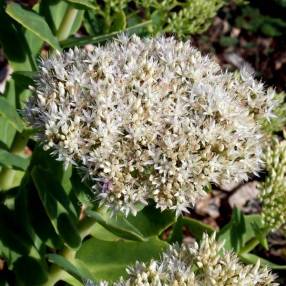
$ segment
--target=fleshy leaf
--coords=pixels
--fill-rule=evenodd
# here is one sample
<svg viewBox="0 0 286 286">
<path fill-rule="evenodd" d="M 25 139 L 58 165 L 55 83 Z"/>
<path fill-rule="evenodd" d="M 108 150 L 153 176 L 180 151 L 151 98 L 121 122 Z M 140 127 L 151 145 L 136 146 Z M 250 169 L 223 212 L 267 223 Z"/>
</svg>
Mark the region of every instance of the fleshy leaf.
<svg viewBox="0 0 286 286">
<path fill-rule="evenodd" d="M 50 29 L 44 18 L 34 12 L 28 10 L 23 8 L 18 4 L 14 2 L 9 2 L 7 5 L 6 9 L 6 13 L 11 17 L 33 33 L 53 47 L 53 48 L 57 50 L 61 50 L 61 49 L 57 40 Z"/>
<path fill-rule="evenodd" d="M 156 238 L 152 238 L 146 242 L 128 241 L 123 240 L 117 241 L 104 241 L 92 238 L 84 242 L 82 246 L 75 256 L 84 263 L 87 269 L 92 273 L 94 280 L 101 280 L 116 281 L 121 275 L 126 276 L 125 268 L 133 264 L 137 261 L 146 262 L 158 258 L 162 252 L 168 245 L 167 243 Z"/>
</svg>

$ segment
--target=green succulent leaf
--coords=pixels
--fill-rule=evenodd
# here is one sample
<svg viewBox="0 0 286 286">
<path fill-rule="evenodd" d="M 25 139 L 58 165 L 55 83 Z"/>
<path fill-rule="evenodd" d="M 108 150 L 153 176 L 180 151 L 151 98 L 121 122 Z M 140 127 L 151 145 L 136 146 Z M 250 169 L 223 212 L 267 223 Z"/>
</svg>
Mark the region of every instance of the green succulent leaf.
<svg viewBox="0 0 286 286">
<path fill-rule="evenodd" d="M 0 141 L 1 145 L 7 149 L 7 150 L 11 148 L 16 132 L 16 128 L 10 123 L 13 118 L 12 114 L 15 112 L 16 99 L 15 88 L 15 84 L 14 80 L 10 80 L 7 85 L 5 91 L 4 95 L 0 97 L 4 100 L 4 103 L 3 109 L 6 113 L 5 109 L 5 105 L 6 107 L 8 101 L 8 103 L 10 108 L 13 109 L 11 116 L 9 116 L 9 112 L 5 117 L 4 112 L 1 116 L 1 102 L 0 105 Z M 20 128 L 22 128 L 22 124 L 20 122 Z M 18 117 L 18 114 L 15 116 Z M 9 117 L 6 116 L 8 115 Z"/>
<path fill-rule="evenodd" d="M 252 264 L 256 264 L 259 259 L 261 264 L 261 265 L 265 265 L 269 267 L 274 270 L 286 270 L 286 265 L 281 265 L 277 264 L 265 259 L 253 254 L 249 253 L 245 253 L 240 255 L 241 260 L 245 262 L 246 263 Z"/>
<path fill-rule="evenodd" d="M 50 45 L 55 49 L 57 50 L 61 50 L 61 48 L 56 38 L 53 34 L 45 20 L 45 19 L 36 13 L 23 8 L 18 4 L 14 2 L 9 2 L 7 5 L 6 9 L 6 13 L 16 21 L 32 32 L 41 39 L 46 42 Z"/>
<path fill-rule="evenodd" d="M 126 27 L 126 17 L 124 12 L 123 11 L 119 11 L 114 15 L 111 27 L 111 32 L 116 31 L 121 31 L 125 29 Z"/>
<path fill-rule="evenodd" d="M 170 243 L 178 242 L 181 243 L 183 239 L 183 230 L 184 226 L 188 227 L 188 229 L 191 233 L 197 240 L 201 240 L 202 237 L 204 233 L 206 233 L 210 235 L 215 231 L 210 225 L 203 223 L 200 221 L 189 217 L 184 216 L 180 217 L 179 217 L 177 221 L 172 230 L 169 240 Z"/>
<path fill-rule="evenodd" d="M 1 45 L 9 62 L 12 67 L 14 71 L 25 70 L 31 70 L 34 66 L 34 61 L 32 57 L 31 52 L 27 43 L 24 32 L 20 29 L 19 25 L 15 24 L 9 16 L 5 13 L 4 6 L 0 0 L 0 27 L 6 27 L 0 30 L 0 39 Z"/>
<path fill-rule="evenodd" d="M 175 213 L 171 211 L 166 211 L 162 212 L 158 209 L 151 205 L 146 207 L 135 216 L 131 215 L 126 217 L 122 214 L 117 214 L 113 216 L 108 212 L 104 209 L 100 209 L 100 210 L 96 212 L 92 211 L 87 211 L 87 215 L 96 219 L 96 221 L 109 231 L 117 236 L 127 239 L 143 241 L 147 239 L 152 236 L 156 236 L 160 235 L 163 231 L 175 223 L 176 220 Z"/>
<path fill-rule="evenodd" d="M 1 150 L 0 148 L 0 165 L 4 166 L 5 167 L 14 169 L 19 170 L 26 170 L 29 164 L 29 160 L 28 158 L 24 158 L 17 155 L 15 155 L 5 150 Z"/>
<path fill-rule="evenodd" d="M 123 214 L 118 214 L 115 216 L 110 216 L 112 215 L 104 210 L 97 212 L 89 210 L 85 213 L 90 217 L 96 219 L 96 221 L 108 230 L 114 234 L 120 237 L 127 239 L 140 241 L 144 241 L 145 239 L 142 233 L 133 225 L 125 218 Z"/>
<path fill-rule="evenodd" d="M 24 124 L 22 120 L 18 114 L 15 108 L 4 98 L 0 97 L 0 115 L 1 115 L 6 118 L 11 125 L 16 128 L 19 132 L 23 131 L 24 127 Z"/>
<path fill-rule="evenodd" d="M 67 2 L 75 7 L 75 8 L 80 9 L 87 9 L 96 10 L 96 11 L 100 8 L 96 5 L 95 5 L 93 1 L 85 0 L 64 0 Z"/>
<path fill-rule="evenodd" d="M 204 233 L 206 233 L 210 235 L 215 231 L 210 225 L 203 223 L 201 221 L 188 217 L 183 217 L 182 220 L 182 224 L 187 226 L 192 235 L 198 240 L 200 240 L 202 237 Z"/>
<path fill-rule="evenodd" d="M 117 241 L 123 238 L 117 236 L 113 233 L 109 231 L 100 224 L 99 223 L 95 223 L 90 232 L 90 235 L 97 239 L 107 241 Z"/>
<path fill-rule="evenodd" d="M 262 223 L 260 215 L 244 215 L 239 209 L 234 209 L 232 217 L 230 222 L 218 232 L 218 239 L 221 241 L 225 241 L 224 248 L 227 250 L 231 250 L 233 249 L 238 252 L 242 249 L 249 240 L 257 236 L 257 229 L 262 229 Z"/>
<path fill-rule="evenodd" d="M 80 235 L 76 226 L 76 215 L 72 209 L 64 190 L 59 183 L 54 177 L 51 173 L 39 167 L 34 167 L 32 171 L 32 178 L 40 197 L 40 198 L 53 225 L 58 234 L 59 234 L 69 247 L 74 248 L 78 248 L 81 243 L 81 239 Z"/>
<path fill-rule="evenodd" d="M 56 232 L 44 208 L 41 203 L 39 196 L 29 176 L 24 178 L 18 194 L 15 200 L 15 212 L 17 217 L 19 221 L 30 237 L 34 242 L 35 247 L 40 251 L 43 250 L 44 245 L 49 247 L 53 249 L 60 249 L 64 246 L 63 241 L 60 237 Z"/>
<path fill-rule="evenodd" d="M 91 279 L 93 278 L 89 272 L 88 270 L 83 267 L 81 262 L 76 259 L 72 259 L 72 263 L 64 257 L 60 255 L 56 254 L 47 254 L 46 256 L 49 261 L 50 262 L 57 265 L 58 266 L 74 277 L 79 281 L 82 282 L 87 279 Z"/>
<path fill-rule="evenodd" d="M 166 210 L 162 212 L 158 209 L 156 209 L 154 205 L 148 205 L 141 211 L 135 216 L 131 215 L 127 217 L 127 220 L 137 228 L 143 235 L 146 238 L 153 236 L 158 236 L 162 234 L 162 232 L 172 225 L 176 222 L 176 216 L 174 211 Z"/>
<path fill-rule="evenodd" d="M 133 264 L 137 261 L 141 261 L 146 262 L 150 260 L 159 258 L 160 254 L 165 250 L 168 245 L 167 243 L 156 238 L 151 238 L 147 241 L 143 242 L 119 240 L 120 241 L 104 241 L 92 238 L 84 242 L 82 246 L 76 254 L 76 258 L 82 261 L 86 267 L 92 273 L 94 280 L 102 280 L 115 281 L 121 276 L 126 276 L 125 268 Z"/>
<path fill-rule="evenodd" d="M 29 256 L 23 256 L 18 258 L 16 262 L 14 264 L 14 268 L 16 276 L 16 278 L 18 281 L 18 285 L 43 285 L 48 279 L 48 273 L 43 264 L 40 260 Z"/>
<path fill-rule="evenodd" d="M 5 205 L 1 204 L 0 207 L 0 247 L 2 243 L 2 247 L 0 249 L 0 256 L 5 257 L 9 263 L 14 262 L 14 259 L 18 258 L 18 255 L 28 255 L 30 251 L 33 246 L 32 241 L 21 225 L 17 219 L 14 212 L 6 207 Z"/>
</svg>

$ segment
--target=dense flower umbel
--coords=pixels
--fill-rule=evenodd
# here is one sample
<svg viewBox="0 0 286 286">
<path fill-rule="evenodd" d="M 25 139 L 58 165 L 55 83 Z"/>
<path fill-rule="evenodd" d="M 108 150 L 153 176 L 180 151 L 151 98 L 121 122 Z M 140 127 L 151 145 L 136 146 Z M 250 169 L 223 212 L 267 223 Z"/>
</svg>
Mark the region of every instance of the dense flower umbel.
<svg viewBox="0 0 286 286">
<path fill-rule="evenodd" d="M 26 116 L 31 124 L 41 130 L 40 138 L 45 142 L 45 148 L 51 148 L 60 160 L 80 165 L 88 176 L 94 181 L 94 188 L 101 202 L 116 211 L 136 213 L 136 203 L 146 203 L 147 199 L 153 199 L 161 210 L 168 208 L 173 209 L 179 214 L 204 194 L 204 187 L 210 182 L 221 184 L 246 180 L 247 174 L 260 170 L 263 136 L 257 121 L 271 116 L 273 105 L 273 91 L 265 91 L 263 85 L 255 80 L 244 70 L 239 76 L 223 72 L 213 60 L 203 56 L 187 42 L 180 42 L 172 38 L 141 39 L 136 36 L 130 37 L 122 36 L 117 39 L 102 46 L 95 47 L 92 52 L 76 49 L 52 57 L 42 62 L 36 84 L 36 95 L 30 98 L 26 111 Z"/>
<path fill-rule="evenodd" d="M 240 263 L 237 257 L 234 253 L 228 252 L 223 250 L 222 245 L 215 240 L 215 236 L 209 237 L 205 234 L 199 246 L 196 242 L 192 246 L 181 245 L 183 246 L 175 245 L 171 246 L 169 250 L 163 254 L 161 259 L 158 261 L 153 260 L 147 264 L 137 262 L 135 266 L 128 269 L 128 277 L 126 280 L 122 279 L 116 283 L 101 282 L 97 283 L 87 282 L 86 285 L 103 286 L 195 286 L 254 286 L 279 285 L 274 282 L 275 278 L 266 267 L 260 267 L 259 262 L 255 265 L 250 265 L 246 266 Z"/>
<path fill-rule="evenodd" d="M 285 229 L 286 217 L 286 140 L 280 141 L 276 138 L 272 146 L 269 146 L 266 155 L 266 164 L 268 175 L 265 181 L 260 185 L 261 189 L 262 215 L 263 221 L 266 227 L 272 230 L 279 229 L 282 225 Z"/>
</svg>

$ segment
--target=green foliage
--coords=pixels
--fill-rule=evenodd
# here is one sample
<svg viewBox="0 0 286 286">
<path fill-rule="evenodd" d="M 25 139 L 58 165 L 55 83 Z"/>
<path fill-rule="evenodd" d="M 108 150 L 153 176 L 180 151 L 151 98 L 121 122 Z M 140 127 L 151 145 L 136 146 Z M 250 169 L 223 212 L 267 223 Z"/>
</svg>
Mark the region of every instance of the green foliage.
<svg viewBox="0 0 286 286">
<path fill-rule="evenodd" d="M 0 98 L 0 115 L 4 118 L 14 127 L 19 131 L 23 131 L 24 127 L 24 126 L 23 122 L 14 108 L 9 103 L 5 98 Z"/>
<path fill-rule="evenodd" d="M 9 2 L 6 8 L 6 13 L 15 20 L 28 30 L 29 30 L 33 33 L 38 37 L 49 44 L 54 48 L 60 51 L 60 47 L 56 38 L 52 33 L 48 25 L 44 19 L 45 18 L 43 18 L 37 14 L 31 11 L 29 11 L 23 8 L 18 4 L 14 2 Z"/>
<path fill-rule="evenodd" d="M 263 15 L 258 8 L 254 8 L 249 6 L 247 6 L 242 9 L 242 15 L 236 18 L 236 25 L 240 28 L 244 29 L 250 32 L 255 32 L 253 33 L 259 32 L 267 36 L 273 37 L 280 36 L 284 33 L 286 26 L 286 21 L 282 19 L 278 18 L 275 18 L 267 15 Z"/>
<path fill-rule="evenodd" d="M 245 246 L 254 239 L 256 243 L 253 248 L 260 242 L 267 248 L 267 242 L 264 237 L 260 235 L 265 232 L 262 225 L 261 215 L 245 215 L 238 209 L 234 209 L 231 220 L 228 224 L 221 229 L 218 235 L 219 240 L 225 241 L 224 247 L 229 250 L 234 249 L 237 253 L 242 253 L 246 251 Z M 247 249 L 248 252 L 253 249 Z"/>
<path fill-rule="evenodd" d="M 119 31 L 131 25 L 137 24 L 142 21 L 142 16 L 145 21 L 152 20 L 152 21 L 148 26 L 148 31 L 154 34 L 161 32 L 176 33 L 180 38 L 187 34 L 194 34 L 203 32 L 209 25 L 211 20 L 216 14 L 218 10 L 225 2 L 222 0 L 216 0 L 206 1 L 202 0 L 182 1 L 167 0 L 163 1 L 152 0 L 146 1 L 137 0 L 133 1 L 127 0 L 106 0 L 99 3 L 94 3 L 97 8 L 93 12 L 89 11 L 85 23 L 84 21 L 85 27 L 90 33 L 96 34 L 109 33 L 115 30 Z M 76 3 L 81 1 L 72 1 Z"/>
<path fill-rule="evenodd" d="M 150 238 L 147 242 L 126 241 L 122 240 L 112 241 L 105 241 L 92 238 L 85 242 L 81 248 L 76 254 L 76 258 L 82 261 L 92 274 L 95 280 L 102 280 L 115 281 L 122 276 L 126 275 L 125 271 L 126 267 L 133 264 L 137 261 L 148 261 L 152 258 L 158 258 L 162 251 L 166 248 L 168 244 L 156 238 Z"/>
</svg>

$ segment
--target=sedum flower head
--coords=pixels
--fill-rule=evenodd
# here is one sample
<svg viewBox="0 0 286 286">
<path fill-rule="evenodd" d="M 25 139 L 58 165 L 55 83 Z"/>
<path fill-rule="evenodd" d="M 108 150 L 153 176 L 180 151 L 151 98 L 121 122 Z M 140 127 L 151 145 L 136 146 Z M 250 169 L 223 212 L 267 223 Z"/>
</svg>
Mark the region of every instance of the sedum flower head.
<svg viewBox="0 0 286 286">
<path fill-rule="evenodd" d="M 273 144 L 273 145 L 268 147 L 265 157 L 268 174 L 265 181 L 260 185 L 261 191 L 260 197 L 262 204 L 262 216 L 263 222 L 265 226 L 272 230 L 276 230 L 285 225 L 286 221 L 286 140 L 279 141 L 276 137 Z"/>
<path fill-rule="evenodd" d="M 265 91 L 263 84 L 257 82 L 244 70 L 239 76 L 222 71 L 218 64 L 209 58 L 204 56 L 187 42 L 177 41 L 173 38 L 140 39 L 136 36 L 129 37 L 121 36 L 103 46 L 96 46 L 92 52 L 75 49 L 52 57 L 42 62 L 36 84 L 35 96 L 31 97 L 26 110 L 26 116 L 31 125 L 41 129 L 39 136 L 44 142 L 46 149 L 51 148 L 61 161 L 80 165 L 87 177 L 93 179 L 93 187 L 100 201 L 115 212 L 119 211 L 136 214 L 136 204 L 141 203 L 146 204 L 148 199 L 153 199 L 161 210 L 168 208 L 173 209 L 179 214 L 204 194 L 204 187 L 210 182 L 221 184 L 246 180 L 249 173 L 257 172 L 261 165 L 261 156 L 264 140 L 259 121 L 272 115 L 274 91 Z"/>
<path fill-rule="evenodd" d="M 109 283 L 104 281 L 94 284 L 90 282 L 85 285 L 104 286 L 256 286 L 274 286 L 279 284 L 274 283 L 275 278 L 270 272 L 267 267 L 260 267 L 259 261 L 256 265 L 249 265 L 245 266 L 238 261 L 238 257 L 233 253 L 229 252 L 223 250 L 223 243 L 218 243 L 215 239 L 215 234 L 211 237 L 205 234 L 200 244 L 195 243 L 189 246 L 185 245 L 180 246 L 176 245 L 170 246 L 169 250 L 163 254 L 159 261 L 153 260 L 147 264 L 138 262 L 132 267 L 127 269 L 128 277 L 125 281 L 122 277 L 119 282 Z"/>
</svg>

